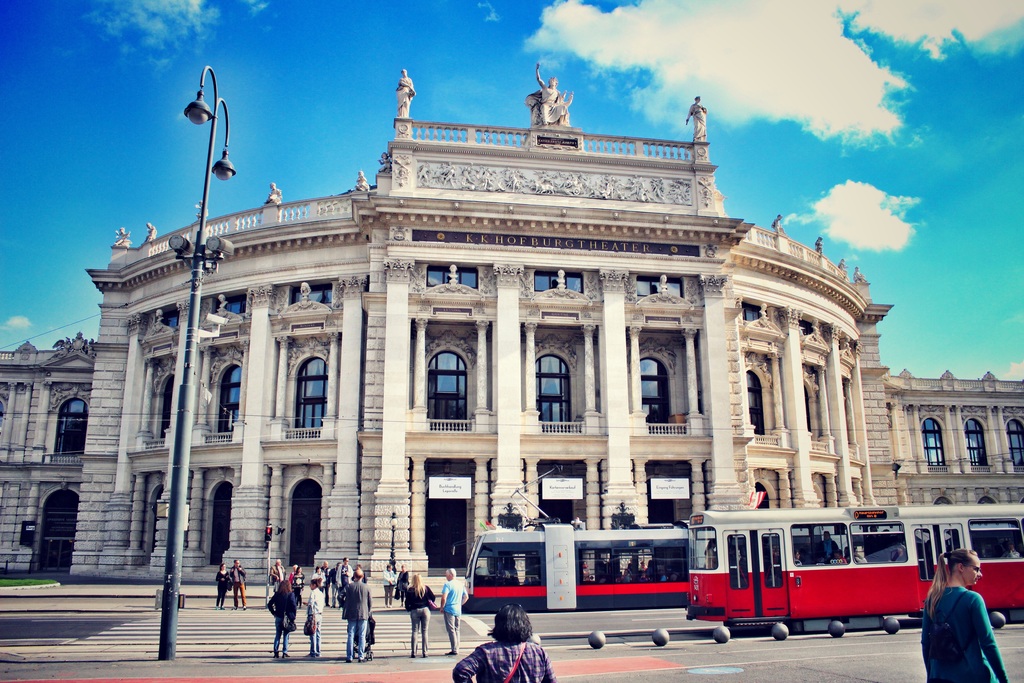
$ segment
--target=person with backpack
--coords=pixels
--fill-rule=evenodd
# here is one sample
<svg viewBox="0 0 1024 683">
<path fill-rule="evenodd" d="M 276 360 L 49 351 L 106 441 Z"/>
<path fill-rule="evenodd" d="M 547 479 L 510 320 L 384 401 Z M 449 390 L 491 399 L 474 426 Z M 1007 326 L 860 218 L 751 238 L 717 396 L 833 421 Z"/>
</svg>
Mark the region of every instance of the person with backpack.
<svg viewBox="0 0 1024 683">
<path fill-rule="evenodd" d="M 962 548 L 942 554 L 937 564 L 935 577 L 925 602 L 922 626 L 922 648 L 928 682 L 975 682 L 1008 683 L 1008 677 L 994 637 L 987 609 L 983 597 L 969 590 L 982 576 L 980 561 L 976 551 Z"/>
</svg>

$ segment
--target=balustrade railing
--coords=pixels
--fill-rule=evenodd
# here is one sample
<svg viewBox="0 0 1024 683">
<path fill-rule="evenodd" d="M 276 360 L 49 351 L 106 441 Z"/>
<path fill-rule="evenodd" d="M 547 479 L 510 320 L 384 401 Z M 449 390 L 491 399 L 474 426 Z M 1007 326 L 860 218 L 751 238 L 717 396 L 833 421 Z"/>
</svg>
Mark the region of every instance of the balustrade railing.
<svg viewBox="0 0 1024 683">
<path fill-rule="evenodd" d="M 284 440 L 303 440 L 320 439 L 322 430 L 321 428 L 298 428 L 294 429 L 288 429 L 284 430 Z"/>
<path fill-rule="evenodd" d="M 781 437 L 777 435 L 754 435 L 754 444 L 757 445 L 762 446 L 781 447 Z"/>
<path fill-rule="evenodd" d="M 583 422 L 579 422 L 540 422 L 541 432 L 545 434 L 583 434 Z"/>
<path fill-rule="evenodd" d="M 143 450 L 151 450 L 163 448 L 165 445 L 164 439 L 154 439 L 152 440 L 147 440 L 143 441 Z"/>
<path fill-rule="evenodd" d="M 444 432 L 470 432 L 474 431 L 474 424 L 473 420 L 453 420 L 431 419 L 427 421 L 428 423 L 429 431 Z"/>
<path fill-rule="evenodd" d="M 82 453 L 51 453 L 43 455 L 43 464 L 64 465 L 80 465 Z"/>
<path fill-rule="evenodd" d="M 680 436 L 688 434 L 687 424 L 669 423 L 647 423 L 647 431 L 649 435 L 663 435 Z"/>
<path fill-rule="evenodd" d="M 225 433 L 214 433 L 205 435 L 204 440 L 204 444 L 231 443 L 233 439 L 233 432 L 227 432 Z"/>
</svg>

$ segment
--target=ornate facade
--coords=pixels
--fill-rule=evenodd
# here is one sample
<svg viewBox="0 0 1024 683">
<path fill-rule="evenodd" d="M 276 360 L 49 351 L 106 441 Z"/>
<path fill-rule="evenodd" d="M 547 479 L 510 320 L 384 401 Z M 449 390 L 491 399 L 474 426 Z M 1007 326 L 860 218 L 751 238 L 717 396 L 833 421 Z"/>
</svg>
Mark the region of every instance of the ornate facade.
<svg viewBox="0 0 1024 683">
<path fill-rule="evenodd" d="M 513 504 L 532 517 L 536 511 L 605 528 L 622 504 L 642 523 L 670 522 L 706 508 L 746 506 L 762 492 L 769 507 L 1020 500 L 1024 492 L 1024 384 L 986 379 L 976 382 L 890 377 L 878 354 L 878 325 L 890 308 L 871 301 L 869 283 L 776 229 L 764 229 L 726 215 L 707 144 L 595 136 L 567 127 L 500 129 L 399 120 L 373 187 L 324 198 L 277 203 L 209 221 L 210 234 L 231 238 L 236 250 L 205 282 L 202 321 L 212 312 L 227 320 L 201 340 L 196 373 L 199 396 L 191 449 L 186 571 L 205 572 L 224 557 L 262 566 L 266 523 L 284 530 L 271 540 L 270 556 L 302 565 L 349 556 L 377 570 L 392 552 L 416 569 L 460 564 L 477 529 Z M 88 271 L 104 297 L 98 340 L 68 339 L 49 352 L 27 345 L 0 356 L 0 472 L 0 556 L 11 569 L 70 566 L 73 573 L 160 573 L 163 563 L 168 469 L 178 388 L 188 269 L 169 248 L 166 234 L 134 248 L 116 244 L 107 267 Z M 923 440 L 932 436 L 932 419 L 944 439 L 941 460 Z"/>
</svg>

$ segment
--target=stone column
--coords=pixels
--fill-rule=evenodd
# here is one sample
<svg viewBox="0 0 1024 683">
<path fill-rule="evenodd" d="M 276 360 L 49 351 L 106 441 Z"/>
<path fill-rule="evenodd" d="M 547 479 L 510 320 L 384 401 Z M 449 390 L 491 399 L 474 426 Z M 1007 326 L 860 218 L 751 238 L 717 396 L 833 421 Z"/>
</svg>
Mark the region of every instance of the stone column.
<svg viewBox="0 0 1024 683">
<path fill-rule="evenodd" d="M 588 528 L 594 530 L 602 528 L 601 521 L 601 492 L 598 467 L 600 461 L 595 458 L 587 458 L 586 463 L 586 520 Z"/>
<path fill-rule="evenodd" d="M 286 428 L 289 424 L 287 409 L 288 351 L 289 339 L 286 335 L 277 339 L 278 346 L 274 417 L 276 422 Z"/>
<path fill-rule="evenodd" d="M 204 469 L 191 468 L 191 484 L 189 500 L 188 523 L 188 528 L 186 532 L 187 556 L 190 560 L 189 564 L 198 567 L 206 564 L 203 546 L 203 515 Z"/>
<path fill-rule="evenodd" d="M 526 412 L 537 413 L 537 408 L 536 398 L 537 394 L 536 352 L 535 339 L 537 324 L 533 322 L 528 322 L 523 325 L 525 332 L 525 359 L 524 363 L 525 377 L 525 392 Z"/>
<path fill-rule="evenodd" d="M 740 349 L 738 355 L 739 392 L 741 417 L 740 422 L 744 437 L 754 437 L 754 430 L 750 418 L 748 388 L 747 380 L 748 364 L 747 354 Z"/>
<path fill-rule="evenodd" d="M 834 327 L 830 327 L 825 331 L 830 343 L 830 352 L 826 360 L 827 368 L 825 375 L 827 381 L 826 392 L 829 412 L 835 427 L 831 432 L 834 438 L 834 451 L 838 457 L 838 506 L 846 507 L 852 504 L 853 494 L 849 446 L 847 441 L 848 429 L 842 387 L 842 377 L 840 363 L 839 339 L 841 331 Z"/>
<path fill-rule="evenodd" d="M 785 508 L 793 508 L 792 494 L 790 482 L 790 474 L 787 470 L 778 471 L 778 478 L 780 502 L 780 507 Z"/>
<path fill-rule="evenodd" d="M 704 512 L 707 508 L 707 498 L 704 481 L 704 460 L 691 461 L 691 509 L 693 513 Z"/>
<path fill-rule="evenodd" d="M 41 460 L 42 456 L 47 450 L 46 442 L 49 417 L 49 405 L 51 396 L 52 380 L 44 380 L 35 412 L 35 429 L 33 449 L 35 454 L 39 456 L 36 460 Z M 122 424 L 122 434 L 127 433 L 127 427 Z M 120 450 L 118 464 L 120 470 L 121 462 Z"/>
<path fill-rule="evenodd" d="M 780 439 L 780 447 L 789 448 L 789 433 L 784 406 L 782 387 L 783 382 L 780 363 L 780 355 L 777 351 L 770 354 L 772 378 L 772 390 L 774 421 L 772 433 Z"/>
<path fill-rule="evenodd" d="M 489 412 L 488 408 L 489 404 L 488 385 L 487 381 L 489 369 L 487 338 L 487 330 L 490 323 L 484 320 L 476 321 L 477 337 L 476 392 L 477 398 L 475 411 L 478 428 L 482 426 L 481 423 Z M 486 515 L 481 519 L 487 519 Z"/>
<path fill-rule="evenodd" d="M 289 525 L 285 523 L 286 513 L 283 495 L 283 475 L 284 467 L 280 464 L 272 464 L 271 469 L 270 498 L 270 516 L 269 523 L 275 527 L 275 531 L 270 548 L 272 555 L 280 555 L 283 549 L 282 537 L 276 534 L 276 528 L 281 527 L 287 530 Z"/>
<path fill-rule="evenodd" d="M 335 466 L 334 462 L 325 462 L 323 465 L 323 485 L 321 503 L 321 537 L 320 542 L 321 548 L 319 552 L 320 556 L 327 556 L 325 550 L 329 545 L 330 529 L 333 521 L 330 515 L 331 496 L 335 485 Z"/>
<path fill-rule="evenodd" d="M 145 367 L 145 373 L 144 386 L 142 398 L 142 410 L 140 428 L 136 438 L 141 440 L 146 439 L 153 438 L 152 424 L 153 420 L 152 410 L 152 406 L 154 391 L 154 371 L 151 361 L 144 361 Z"/>
<path fill-rule="evenodd" d="M 519 310 L 519 291 L 524 269 L 521 265 L 498 264 L 493 267 L 497 282 L 497 307 L 494 333 L 495 381 L 495 397 L 497 433 L 497 446 L 496 471 L 492 470 L 493 488 L 491 495 L 491 517 L 496 520 L 503 504 L 520 484 L 521 468 L 520 455 L 522 427 L 523 365 Z M 527 344 L 526 375 L 528 379 L 535 371 Z M 531 385 L 527 379 L 527 406 L 530 411 L 530 396 L 536 393 L 535 383 Z"/>
<path fill-rule="evenodd" d="M 819 439 L 824 439 L 828 453 L 833 451 L 832 443 L 831 424 L 829 414 L 829 409 L 826 386 L 825 366 L 821 366 L 816 369 L 816 376 L 818 387 L 818 393 L 817 397 L 818 401 L 819 417 Z"/>
<path fill-rule="evenodd" d="M 596 326 L 591 324 L 583 325 L 584 353 L 584 384 L 585 406 L 584 418 L 586 434 L 599 433 L 600 426 L 599 421 L 599 412 L 596 408 L 596 374 L 594 348 L 594 334 Z"/>
<path fill-rule="evenodd" d="M 700 280 L 704 301 L 704 341 L 702 351 L 705 372 L 703 376 L 705 400 L 709 403 L 712 440 L 711 458 L 712 486 L 709 495 L 709 507 L 713 509 L 729 509 L 743 506 L 742 492 L 736 478 L 730 396 L 729 360 L 727 354 L 728 342 L 726 330 L 725 292 L 727 276 L 702 276 Z"/>
<path fill-rule="evenodd" d="M 603 500 L 602 519 L 609 519 L 619 502 L 623 502 L 629 507 L 636 507 L 636 491 L 632 477 L 632 465 L 629 396 L 622 388 L 629 386 L 627 363 L 628 359 L 626 343 L 627 335 L 625 312 L 625 290 L 629 274 L 624 271 L 600 270 L 599 275 L 602 284 L 603 300 L 600 344 L 602 355 L 602 398 L 604 405 L 604 414 L 608 432 L 606 462 L 608 477 L 605 483 L 608 494 Z"/>
<path fill-rule="evenodd" d="M 868 440 L 863 394 L 859 344 L 855 350 L 855 362 L 852 374 L 850 388 L 854 414 L 856 419 L 856 430 L 858 434 L 858 441 L 863 444 L 863 455 L 862 459 L 865 464 L 863 475 L 864 494 L 861 503 L 865 505 L 875 505 L 870 452 L 870 444 Z"/>
<path fill-rule="evenodd" d="M 998 405 L 990 409 L 991 415 L 989 422 L 993 424 L 993 428 L 997 436 L 996 441 L 997 451 L 1000 455 L 1001 467 L 993 463 L 996 467 L 995 471 L 1001 471 L 1007 474 L 1013 474 L 1013 463 L 1007 431 L 1007 422 L 1004 416 L 1002 406 Z"/>
<path fill-rule="evenodd" d="M 630 350 L 630 390 L 632 410 L 632 414 L 639 420 L 643 414 L 642 388 L 641 383 L 640 358 L 640 345 L 639 343 L 642 327 L 638 325 L 633 325 L 629 327 Z"/>
<path fill-rule="evenodd" d="M 3 428 L 0 432 L 0 450 L 9 454 L 11 447 L 13 432 L 14 418 L 19 408 L 17 404 L 17 390 L 18 382 L 8 382 L 8 399 L 6 407 L 6 411 L 3 421 Z"/>
<path fill-rule="evenodd" d="M 804 408 L 803 366 L 802 361 L 800 321 L 801 315 L 800 311 L 790 308 L 779 311 L 778 316 L 779 321 L 787 335 L 782 360 L 782 377 L 784 385 L 785 407 L 790 435 L 790 446 L 795 450 L 793 466 L 792 499 L 794 507 L 814 507 L 818 503 L 811 476 L 810 459 L 811 438 Z"/>
<path fill-rule="evenodd" d="M 359 413 L 364 342 L 363 337 L 364 313 L 362 299 L 368 276 L 360 275 L 340 279 L 339 284 L 341 305 L 343 310 L 340 362 L 340 374 L 338 378 L 339 406 L 336 431 L 337 445 L 335 467 L 335 482 L 330 498 L 328 517 L 332 522 L 328 530 L 326 547 L 322 548 L 322 552 L 338 557 L 357 555 L 359 550 L 360 494 L 358 465 L 360 418 Z"/>
<path fill-rule="evenodd" d="M 40 484 L 34 481 L 30 483 L 29 492 L 29 497 L 24 512 L 23 520 L 36 523 L 38 530 L 32 548 L 32 553 L 31 560 L 33 566 L 38 556 L 38 550 L 41 546 L 42 536 L 42 525 L 40 524 L 39 505 Z"/>
<path fill-rule="evenodd" d="M 337 333 L 332 332 L 329 336 L 330 340 L 328 363 L 328 373 L 326 415 L 327 420 L 332 423 L 336 423 L 338 415 L 338 403 L 339 387 L 338 385 L 340 360 L 339 355 L 340 342 Z"/>
<path fill-rule="evenodd" d="M 425 552 L 425 514 L 426 496 L 425 487 L 426 483 L 425 466 L 425 458 L 413 456 L 413 472 L 411 500 L 410 535 L 411 553 L 416 556 L 423 556 Z"/>
<path fill-rule="evenodd" d="M 951 407 L 947 406 L 947 415 L 951 414 L 951 418 L 948 422 L 947 430 L 951 433 L 950 446 L 955 445 L 956 459 L 958 463 L 960 472 L 965 473 L 970 473 L 970 463 L 969 456 L 966 445 L 966 440 L 964 430 L 964 423 L 960 405 L 956 404 Z"/>
<path fill-rule="evenodd" d="M 14 437 L 15 441 L 15 449 L 21 452 L 21 457 L 24 458 L 27 450 L 29 450 L 28 438 L 28 425 L 31 412 L 32 396 L 34 389 L 34 383 L 30 381 L 24 383 L 24 397 L 19 400 L 19 413 L 21 416 L 20 423 L 18 427 L 18 434 Z"/>
<path fill-rule="evenodd" d="M 426 412 L 426 378 L 427 374 L 426 347 L 426 330 L 429 321 L 425 318 L 417 318 L 415 322 L 416 334 L 416 343 L 414 359 L 414 410 Z"/>
<path fill-rule="evenodd" d="M 701 415 L 699 411 L 699 406 L 697 372 L 697 364 L 695 340 L 697 332 L 695 329 L 684 329 L 686 361 L 687 407 L 687 425 L 689 434 L 701 434 Z"/>
<path fill-rule="evenodd" d="M 489 458 L 485 456 L 474 458 L 475 471 L 473 491 L 474 497 L 474 523 L 470 524 L 474 535 L 467 541 L 472 542 L 478 533 L 480 523 L 490 519 L 489 491 L 488 466 Z"/>
<path fill-rule="evenodd" d="M 214 349 L 208 344 L 204 344 L 201 350 L 201 361 L 199 383 L 199 397 L 198 408 L 196 412 L 196 432 L 201 432 L 199 436 L 200 440 L 193 439 L 193 443 L 202 443 L 202 436 L 209 431 L 210 419 L 209 413 L 211 405 L 216 403 L 216 397 L 210 397 L 213 391 L 211 369 L 211 357 Z"/>
<path fill-rule="evenodd" d="M 140 553 L 143 540 L 143 529 L 146 506 L 145 496 L 146 492 L 146 475 L 140 472 L 134 475 L 134 485 L 131 504 L 131 516 L 129 550 L 130 554 Z"/>
<path fill-rule="evenodd" d="M 647 459 L 638 457 L 633 460 L 634 472 L 634 478 L 636 490 L 636 505 L 637 517 L 636 522 L 640 524 L 647 524 L 649 520 L 648 497 L 648 480 L 646 470 Z"/>
</svg>

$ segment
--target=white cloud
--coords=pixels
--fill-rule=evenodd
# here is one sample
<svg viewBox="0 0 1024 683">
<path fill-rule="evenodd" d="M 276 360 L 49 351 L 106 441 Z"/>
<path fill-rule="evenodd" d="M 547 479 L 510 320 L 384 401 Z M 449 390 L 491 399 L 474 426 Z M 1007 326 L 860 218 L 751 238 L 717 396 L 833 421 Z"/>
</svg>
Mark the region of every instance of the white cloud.
<svg viewBox="0 0 1024 683">
<path fill-rule="evenodd" d="M 902 123 L 887 98 L 891 92 L 907 87 L 901 77 L 874 62 L 855 41 L 843 36 L 843 23 L 834 6 L 817 0 L 795 0 L 782 3 L 727 0 L 711 3 L 681 3 L 674 0 L 644 0 L 606 12 L 581 0 L 566 0 L 544 10 L 541 29 L 527 42 L 531 49 L 573 53 L 599 69 L 650 73 L 650 83 L 628 93 L 635 107 L 646 112 L 653 120 L 673 123 L 680 127 L 693 97 L 700 94 L 709 111 L 709 138 L 713 138 L 716 118 L 740 125 L 754 119 L 794 120 L 819 137 L 860 137 L 894 132 Z"/>
<path fill-rule="evenodd" d="M 206 6 L 205 0 L 95 0 L 96 9 L 90 16 L 112 36 L 129 42 L 137 40 L 145 47 L 156 50 L 173 47 L 178 43 L 201 38 L 207 29 L 215 23 L 219 16 L 219 10 Z"/>
<path fill-rule="evenodd" d="M 20 330 L 32 328 L 32 322 L 25 316 L 12 316 L 5 321 L 4 323 L 0 324 L 0 329 L 9 330 Z"/>
<path fill-rule="evenodd" d="M 478 2 L 477 5 L 478 8 L 486 10 L 487 14 L 484 20 L 488 22 L 498 22 L 502 18 L 498 14 L 493 6 L 490 2 Z"/>
<path fill-rule="evenodd" d="M 1016 363 L 1011 362 L 1008 371 L 1003 375 L 1002 379 L 1007 380 L 1024 380 L 1024 360 L 1020 361 L 1022 362 Z"/>
<path fill-rule="evenodd" d="M 824 233 L 832 239 L 845 242 L 855 248 L 875 251 L 903 249 L 914 233 L 914 225 L 905 220 L 906 211 L 919 202 L 916 198 L 889 195 L 870 184 L 847 180 L 844 184 L 833 186 L 824 197 L 813 205 L 814 214 L 807 219 L 824 225 Z"/>
<path fill-rule="evenodd" d="M 895 42 L 915 45 L 928 52 L 933 58 L 940 59 L 951 46 L 965 44 L 981 53 L 1016 52 L 1024 42 L 1024 5 L 1004 0 L 973 0 L 969 2 L 952 2 L 942 0 L 839 0 L 840 10 L 854 15 L 852 25 L 853 30 L 868 31 L 891 37 Z"/>
</svg>

